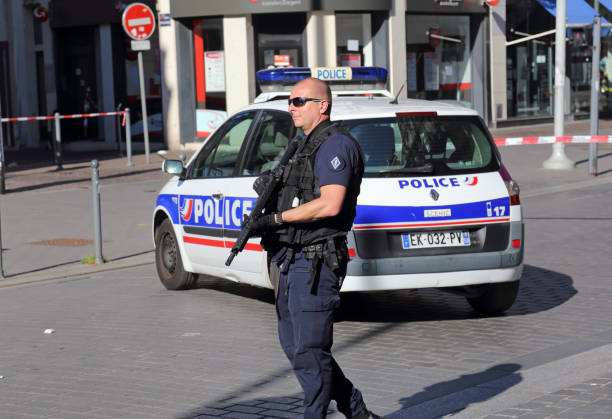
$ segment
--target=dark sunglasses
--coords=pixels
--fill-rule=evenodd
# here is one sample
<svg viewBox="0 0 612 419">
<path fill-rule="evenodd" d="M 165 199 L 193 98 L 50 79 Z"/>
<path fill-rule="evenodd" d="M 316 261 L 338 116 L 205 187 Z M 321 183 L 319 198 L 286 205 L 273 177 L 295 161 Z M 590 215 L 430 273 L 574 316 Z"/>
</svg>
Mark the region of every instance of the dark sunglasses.
<svg viewBox="0 0 612 419">
<path fill-rule="evenodd" d="M 305 105 L 308 101 L 318 102 L 322 102 L 323 100 L 324 99 L 320 99 L 301 97 L 297 97 L 293 98 L 288 98 L 288 103 L 289 107 L 292 103 L 294 107 L 301 107 Z"/>
</svg>

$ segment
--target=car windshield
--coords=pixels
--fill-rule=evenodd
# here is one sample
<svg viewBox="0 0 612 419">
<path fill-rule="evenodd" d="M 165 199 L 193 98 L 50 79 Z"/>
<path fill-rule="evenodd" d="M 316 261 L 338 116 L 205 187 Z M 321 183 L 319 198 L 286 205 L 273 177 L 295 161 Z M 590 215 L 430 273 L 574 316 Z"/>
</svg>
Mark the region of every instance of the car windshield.
<svg viewBox="0 0 612 419">
<path fill-rule="evenodd" d="M 430 176 L 495 171 L 499 169 L 494 149 L 478 118 L 473 116 L 400 115 L 395 118 L 380 118 L 349 120 L 344 122 L 361 146 L 365 160 L 365 177 L 383 177 Z"/>
</svg>

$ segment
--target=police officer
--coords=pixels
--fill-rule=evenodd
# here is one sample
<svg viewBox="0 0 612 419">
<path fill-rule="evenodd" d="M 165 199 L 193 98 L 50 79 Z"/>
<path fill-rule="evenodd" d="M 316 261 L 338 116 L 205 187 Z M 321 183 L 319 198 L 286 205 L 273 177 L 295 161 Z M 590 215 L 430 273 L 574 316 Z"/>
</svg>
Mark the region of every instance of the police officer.
<svg viewBox="0 0 612 419">
<path fill-rule="evenodd" d="M 329 121 L 332 104 L 331 92 L 326 83 L 318 79 L 311 78 L 300 81 L 293 87 L 289 100 L 289 109 L 296 127 L 303 129 L 304 135 L 296 153 L 285 169 L 275 208 L 253 222 L 255 228 L 263 232 L 262 243 L 269 254 L 273 254 L 270 267 L 271 277 L 276 284 L 276 305 L 280 343 L 304 392 L 304 418 L 325 418 L 330 399 L 335 399 L 339 410 L 348 418 L 378 418 L 366 408 L 361 394 L 345 376 L 331 354 L 334 310 L 340 305 L 339 291 L 348 260 L 346 234 L 351 229 L 356 210 L 356 203 L 364 168 L 364 161 L 358 144 L 345 129 Z"/>
</svg>

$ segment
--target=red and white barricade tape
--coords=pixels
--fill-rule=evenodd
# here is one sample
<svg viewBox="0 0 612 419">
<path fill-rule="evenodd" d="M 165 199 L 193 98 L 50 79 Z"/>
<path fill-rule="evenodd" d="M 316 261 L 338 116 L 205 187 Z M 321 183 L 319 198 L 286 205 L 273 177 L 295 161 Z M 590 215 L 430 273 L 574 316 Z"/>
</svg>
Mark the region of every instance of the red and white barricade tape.
<svg viewBox="0 0 612 419">
<path fill-rule="evenodd" d="M 93 113 L 78 114 L 64 115 L 58 115 L 57 119 L 67 119 L 84 118 L 104 116 L 123 115 L 122 126 L 126 125 L 125 124 L 125 116 L 127 113 L 127 111 L 117 111 L 113 112 Z M 56 116 L 32 116 L 30 117 L 16 117 L 2 118 L 0 122 L 14 122 L 33 121 L 52 120 L 56 119 Z"/>
<path fill-rule="evenodd" d="M 580 143 L 612 143 L 612 136 L 598 136 L 580 135 L 578 136 L 552 136 L 530 137 L 502 138 L 495 138 L 494 140 L 497 146 L 510 146 L 517 145 L 538 144 L 571 143 L 575 144 Z"/>
</svg>

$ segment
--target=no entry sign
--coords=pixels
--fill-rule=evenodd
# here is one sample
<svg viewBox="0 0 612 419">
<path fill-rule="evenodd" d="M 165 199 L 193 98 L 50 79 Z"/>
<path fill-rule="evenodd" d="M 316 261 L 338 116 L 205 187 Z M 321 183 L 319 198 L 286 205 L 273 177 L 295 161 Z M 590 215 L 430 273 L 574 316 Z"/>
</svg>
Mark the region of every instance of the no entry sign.
<svg viewBox="0 0 612 419">
<path fill-rule="evenodd" d="M 146 5 L 142 3 L 133 3 L 127 6 L 122 16 L 122 25 L 128 36 L 135 40 L 146 40 L 152 35 L 155 29 L 155 18 L 151 9 Z"/>
</svg>

